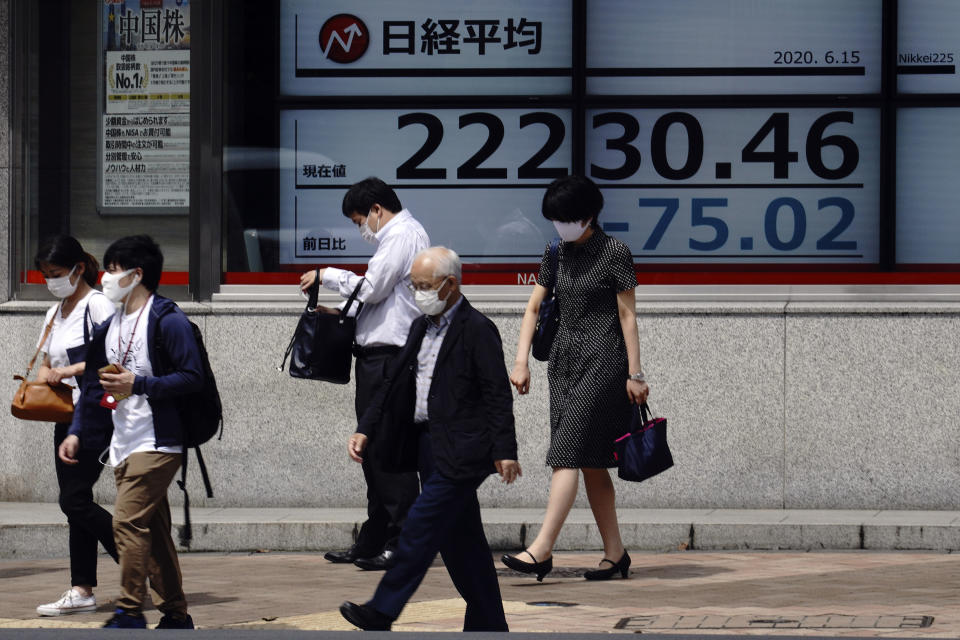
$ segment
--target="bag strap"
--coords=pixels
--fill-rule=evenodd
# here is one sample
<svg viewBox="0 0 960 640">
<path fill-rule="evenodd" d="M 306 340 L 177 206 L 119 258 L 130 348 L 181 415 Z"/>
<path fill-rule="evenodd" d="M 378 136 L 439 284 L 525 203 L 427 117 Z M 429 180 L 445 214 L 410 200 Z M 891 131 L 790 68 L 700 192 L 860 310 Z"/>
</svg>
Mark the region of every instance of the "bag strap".
<svg viewBox="0 0 960 640">
<path fill-rule="evenodd" d="M 351 294 L 343 308 L 340 312 L 340 323 L 342 324 L 347 316 L 350 308 L 354 302 L 355 302 L 365 280 L 365 276 L 360 280 Z M 357 311 L 356 313 L 359 314 L 363 306 L 363 302 L 358 302 Z"/>
<path fill-rule="evenodd" d="M 320 286 L 319 269 L 315 269 L 315 281 L 307 291 L 308 295 L 308 300 L 305 308 L 305 312 L 314 313 L 318 304 L 319 286 Z M 281 365 L 277 366 L 277 371 L 282 372 L 291 353 L 296 339 L 299 334 L 299 323 L 285 350 Z"/>
<path fill-rule="evenodd" d="M 548 291 L 548 296 L 552 296 L 558 275 L 557 273 L 558 267 L 558 256 L 560 239 L 554 239 L 550 246 L 550 254 L 549 252 L 551 270 L 553 274 L 553 282 Z"/>
<path fill-rule="evenodd" d="M 277 371 L 281 372 L 284 370 L 286 362 L 289 357 L 294 345 L 296 339 L 300 331 L 295 330 L 290 340 L 286 349 L 282 360 L 281 365 L 277 366 Z"/>
<path fill-rule="evenodd" d="M 189 548 L 192 538 L 192 529 L 189 510 L 189 496 L 186 484 L 186 477 L 188 461 L 188 454 L 189 448 L 185 446 L 183 448 L 181 470 L 181 478 L 176 482 L 184 495 L 184 524 L 179 533 L 179 541 L 182 546 Z"/>
<path fill-rule="evenodd" d="M 319 267 L 315 271 L 315 278 L 314 282 L 308 290 L 307 293 L 308 295 L 307 310 L 313 310 L 317 308 L 320 284 Z"/>
<path fill-rule="evenodd" d="M 84 344 L 88 343 L 90 339 L 90 332 L 88 329 L 88 320 L 90 325 L 94 325 L 90 315 L 90 304 L 88 299 L 85 309 L 83 326 Z M 96 291 L 95 291 L 93 295 L 105 295 L 101 293 Z"/>
<path fill-rule="evenodd" d="M 55 320 L 57 316 L 61 311 L 63 302 L 61 302 L 58 306 L 50 321 L 46 327 L 42 338 L 33 356 L 29 362 L 27 370 L 24 377 L 25 379 L 29 379 L 30 374 L 42 349 L 43 345 L 45 344 L 50 333 Z"/>
<path fill-rule="evenodd" d="M 85 345 L 89 342 L 89 338 L 88 321 L 90 321 L 90 313 L 89 302 L 85 308 L 83 323 L 83 340 Z"/>
<path fill-rule="evenodd" d="M 650 421 L 650 415 L 652 415 L 652 412 L 646 402 L 643 402 L 639 407 L 640 414 L 641 416 L 642 424 L 645 425 Z M 648 410 L 651 413 L 648 416 Z"/>
<path fill-rule="evenodd" d="M 177 484 L 184 494 L 184 524 L 180 531 L 178 536 L 181 546 L 189 548 L 192 541 L 192 527 L 190 515 L 189 495 L 186 482 L 189 447 L 183 446 L 183 458 L 181 468 L 181 477 Z M 199 447 L 194 447 L 196 452 L 199 465 L 206 492 L 207 498 L 213 498 L 213 494 L 206 466 Z"/>
</svg>

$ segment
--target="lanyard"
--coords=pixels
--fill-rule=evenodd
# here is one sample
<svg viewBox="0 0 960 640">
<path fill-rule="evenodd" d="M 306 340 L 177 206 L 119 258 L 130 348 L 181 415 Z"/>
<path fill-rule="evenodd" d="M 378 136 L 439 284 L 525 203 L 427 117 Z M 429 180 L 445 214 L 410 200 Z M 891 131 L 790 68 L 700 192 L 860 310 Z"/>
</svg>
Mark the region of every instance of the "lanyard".
<svg viewBox="0 0 960 640">
<path fill-rule="evenodd" d="M 152 294 L 141 308 L 138 314 L 129 337 L 128 345 L 120 362 L 120 366 L 125 367 L 126 365 L 127 358 L 131 349 L 135 334 L 141 317 L 144 311 L 152 300 Z M 118 354 L 122 349 L 122 318 L 117 329 L 118 347 Z"/>
</svg>

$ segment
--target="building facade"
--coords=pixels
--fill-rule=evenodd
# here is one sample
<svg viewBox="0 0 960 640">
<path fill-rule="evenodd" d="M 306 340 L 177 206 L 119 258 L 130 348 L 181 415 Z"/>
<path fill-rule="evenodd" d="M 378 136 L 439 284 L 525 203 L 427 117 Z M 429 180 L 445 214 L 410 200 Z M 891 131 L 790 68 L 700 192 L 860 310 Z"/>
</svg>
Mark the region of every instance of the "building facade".
<svg viewBox="0 0 960 640">
<path fill-rule="evenodd" d="M 276 370 L 303 305 L 296 291 L 297 273 L 319 264 L 362 267 L 370 253 L 339 206 L 347 186 L 371 174 L 388 181 L 432 237 L 464 256 L 465 295 L 498 324 L 510 368 L 523 310 L 552 229 L 538 210 L 547 183 L 572 171 L 593 177 L 604 193 L 603 229 L 628 243 L 636 260 L 641 351 L 655 412 L 668 417 L 676 468 L 643 484 L 618 483 L 618 503 L 624 507 L 871 509 L 955 509 L 960 497 L 960 446 L 956 437 L 960 311 L 960 216 L 956 216 L 960 96 L 950 35 L 960 28 L 960 6 L 935 0 L 753 3 L 745 0 L 538 0 L 487 2 L 482 10 L 433 0 L 342 2 L 313 0 L 0 0 L 0 111 L 0 331 L 0 352 L 10 374 L 23 373 L 51 301 L 32 260 L 42 237 L 70 232 L 98 259 L 113 239 L 136 232 L 154 235 L 167 256 L 160 292 L 174 298 L 202 328 L 225 405 L 225 437 L 206 448 L 219 506 L 356 506 L 364 501 L 363 477 L 344 451 L 355 424 L 352 387 L 298 380 Z M 514 400 L 523 477 L 516 487 L 485 483 L 480 498 L 485 506 L 538 507 L 545 504 L 550 472 L 543 464 L 549 437 L 546 365 L 534 361 L 531 394 Z M 0 501 L 54 501 L 52 426 L 0 418 L 7 444 L 0 452 Z M 113 488 L 103 482 L 97 495 L 108 500 Z"/>
</svg>

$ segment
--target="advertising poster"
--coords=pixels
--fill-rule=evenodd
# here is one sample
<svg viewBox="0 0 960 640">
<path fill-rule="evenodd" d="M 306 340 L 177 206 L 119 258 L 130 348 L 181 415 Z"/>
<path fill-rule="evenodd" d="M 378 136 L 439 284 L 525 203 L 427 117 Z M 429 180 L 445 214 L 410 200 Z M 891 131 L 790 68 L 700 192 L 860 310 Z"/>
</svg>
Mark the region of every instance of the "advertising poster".
<svg viewBox="0 0 960 640">
<path fill-rule="evenodd" d="M 102 37 L 103 85 L 100 131 L 101 140 L 99 202 L 102 213 L 186 213 L 189 203 L 190 17 L 189 0 L 104 0 Z"/>
</svg>

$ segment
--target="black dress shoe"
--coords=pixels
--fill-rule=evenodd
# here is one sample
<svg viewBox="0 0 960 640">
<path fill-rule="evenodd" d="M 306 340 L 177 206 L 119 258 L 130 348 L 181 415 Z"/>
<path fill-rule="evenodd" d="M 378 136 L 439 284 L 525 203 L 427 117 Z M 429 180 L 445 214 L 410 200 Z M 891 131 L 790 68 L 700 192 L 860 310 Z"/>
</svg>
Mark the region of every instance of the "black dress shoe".
<svg viewBox="0 0 960 640">
<path fill-rule="evenodd" d="M 393 620 L 387 616 L 366 605 L 360 605 L 347 601 L 340 606 L 340 612 L 345 619 L 355 626 L 363 630 L 380 631 L 390 631 Z"/>
<path fill-rule="evenodd" d="M 524 550 L 523 553 L 529 556 L 534 562 L 532 563 L 521 560 L 516 556 L 505 554 L 501 557 L 501 562 L 509 568 L 519 572 L 536 574 L 537 580 L 542 582 L 544 576 L 548 574 L 553 569 L 552 556 L 539 563 L 534 556 L 528 551 Z"/>
<path fill-rule="evenodd" d="M 617 562 L 604 558 L 600 563 L 609 563 L 610 566 L 606 568 L 588 571 L 584 575 L 585 579 L 590 580 L 608 580 L 618 572 L 624 580 L 629 577 L 629 569 L 631 562 L 629 555 L 625 550 L 621 559 Z"/>
<path fill-rule="evenodd" d="M 352 547 L 344 551 L 331 551 L 324 554 L 324 559 L 333 563 L 352 563 L 359 557 L 360 557 L 356 550 L 356 547 Z"/>
<path fill-rule="evenodd" d="M 396 563 L 396 556 L 394 551 L 390 550 L 385 550 L 377 556 L 366 558 L 358 558 L 354 560 L 353 564 L 361 569 L 370 571 L 387 570 L 393 567 Z"/>
</svg>

